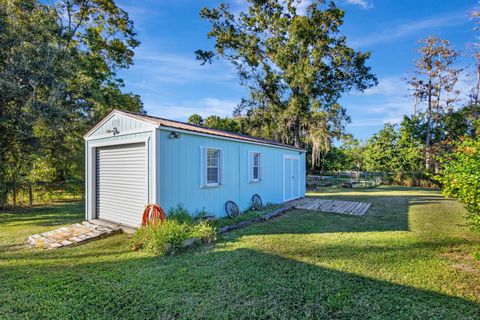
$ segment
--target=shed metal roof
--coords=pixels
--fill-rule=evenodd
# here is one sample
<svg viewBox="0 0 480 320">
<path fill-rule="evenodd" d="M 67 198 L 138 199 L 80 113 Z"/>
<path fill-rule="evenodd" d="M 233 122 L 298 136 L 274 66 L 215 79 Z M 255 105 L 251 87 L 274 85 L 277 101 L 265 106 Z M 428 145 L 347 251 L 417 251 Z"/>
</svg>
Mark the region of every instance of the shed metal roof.
<svg viewBox="0 0 480 320">
<path fill-rule="evenodd" d="M 118 113 L 127 115 L 141 121 L 147 121 L 154 124 L 164 127 L 189 131 L 199 133 L 216 136 L 251 142 L 259 143 L 281 147 L 295 149 L 300 151 L 304 151 L 303 149 L 299 148 L 286 144 L 271 140 L 249 136 L 243 134 L 235 133 L 223 130 L 210 128 L 204 126 L 196 125 L 179 121 L 162 118 L 154 116 L 141 114 L 128 111 L 116 110 Z"/>
</svg>

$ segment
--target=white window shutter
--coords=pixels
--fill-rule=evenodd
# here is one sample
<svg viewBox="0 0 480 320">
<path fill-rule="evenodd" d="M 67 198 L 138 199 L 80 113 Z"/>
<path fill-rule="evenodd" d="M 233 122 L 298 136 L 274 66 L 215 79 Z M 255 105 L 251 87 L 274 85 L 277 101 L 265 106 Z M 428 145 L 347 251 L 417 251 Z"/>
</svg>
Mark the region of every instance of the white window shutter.
<svg viewBox="0 0 480 320">
<path fill-rule="evenodd" d="M 201 168 L 200 173 L 200 183 L 201 187 L 204 187 L 206 184 L 206 151 L 207 149 L 203 147 L 200 147 L 200 164 Z"/>
<path fill-rule="evenodd" d="M 253 165 L 252 158 L 253 154 L 252 152 L 248 152 L 248 170 L 248 182 L 251 182 L 253 177 Z"/>
<path fill-rule="evenodd" d="M 224 168 L 223 159 L 223 150 L 219 150 L 219 185 L 223 185 L 223 172 Z"/>
<path fill-rule="evenodd" d="M 259 169 L 258 177 L 260 181 L 262 180 L 263 176 L 263 159 L 262 154 L 259 154 L 259 161 L 258 166 L 259 164 L 259 168 L 258 171 Z"/>
</svg>

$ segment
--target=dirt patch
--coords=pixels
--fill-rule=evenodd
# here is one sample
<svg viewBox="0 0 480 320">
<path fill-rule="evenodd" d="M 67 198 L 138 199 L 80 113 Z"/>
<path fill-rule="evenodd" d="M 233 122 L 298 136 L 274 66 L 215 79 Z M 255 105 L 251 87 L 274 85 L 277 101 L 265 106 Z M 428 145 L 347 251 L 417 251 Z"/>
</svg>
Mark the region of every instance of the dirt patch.
<svg viewBox="0 0 480 320">
<path fill-rule="evenodd" d="M 460 250 L 453 249 L 446 253 L 441 255 L 452 262 L 451 267 L 454 269 L 463 271 L 468 272 L 480 272 L 480 262 L 475 259 L 474 258 L 471 253 Z"/>
</svg>

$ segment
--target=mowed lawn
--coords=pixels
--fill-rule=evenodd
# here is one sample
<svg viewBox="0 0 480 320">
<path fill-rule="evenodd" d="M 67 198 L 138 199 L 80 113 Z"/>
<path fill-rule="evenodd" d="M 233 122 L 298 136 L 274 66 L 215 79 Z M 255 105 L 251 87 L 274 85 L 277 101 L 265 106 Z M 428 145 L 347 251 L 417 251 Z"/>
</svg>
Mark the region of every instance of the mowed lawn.
<svg viewBox="0 0 480 320">
<path fill-rule="evenodd" d="M 121 234 L 79 246 L 51 251 L 38 251 L 20 247 L 26 236 L 82 219 L 83 207 L 80 203 L 68 203 L 46 208 L 0 213 L 0 319 L 199 319 L 249 319 L 253 318 L 296 319 L 306 318 L 341 319 L 480 319 L 480 262 L 472 258 L 472 252 L 480 252 L 480 237 L 473 234 L 464 226 L 463 209 L 454 201 L 445 199 L 436 191 L 408 188 L 380 187 L 364 191 L 350 190 L 345 191 L 331 190 L 309 195 L 335 199 L 365 201 L 374 203 L 367 214 L 361 217 L 302 211 L 293 211 L 282 217 L 232 233 L 215 244 L 172 257 L 158 257 L 128 250 L 128 235 Z"/>
</svg>

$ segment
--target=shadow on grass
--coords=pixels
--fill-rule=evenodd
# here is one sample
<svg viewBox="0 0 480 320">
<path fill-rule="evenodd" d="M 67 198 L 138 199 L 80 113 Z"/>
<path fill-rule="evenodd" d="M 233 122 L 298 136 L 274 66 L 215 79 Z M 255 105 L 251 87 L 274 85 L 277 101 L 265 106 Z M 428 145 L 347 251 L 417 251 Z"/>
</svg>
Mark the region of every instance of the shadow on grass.
<svg viewBox="0 0 480 320">
<path fill-rule="evenodd" d="M 382 197 L 381 201 L 363 198 L 353 198 L 350 196 L 336 196 L 332 198 L 337 200 L 356 201 L 364 201 L 372 203 L 367 213 L 362 216 L 306 210 L 296 209 L 278 218 L 272 220 L 267 223 L 262 223 L 252 226 L 247 229 L 239 230 L 238 233 L 247 234 L 282 234 L 284 233 L 291 234 L 324 233 L 343 232 L 361 232 L 384 231 L 409 231 L 408 211 L 411 204 L 408 197 Z"/>
<path fill-rule="evenodd" d="M 83 202 L 75 202 L 61 203 L 61 204 L 27 208 L 22 208 L 0 211 L 0 227 L 5 227 L 6 223 L 9 226 L 32 225 L 43 226 L 52 226 L 64 224 L 71 222 L 77 222 L 83 220 L 84 216 L 84 207 Z"/>
<path fill-rule="evenodd" d="M 55 318 L 136 319 L 247 318 L 283 318 L 364 319 L 369 318 L 422 319 L 476 319 L 480 316 L 478 304 L 464 299 L 373 279 L 349 273 L 330 269 L 244 248 L 229 250 L 220 246 L 186 253 L 173 257 L 146 257 L 136 253 L 120 254 L 115 260 L 95 261 L 71 254 L 71 262 L 49 260 L 50 253 L 45 254 L 46 265 L 0 266 L 2 276 L 0 317 L 11 318 Z"/>
<path fill-rule="evenodd" d="M 334 200 L 367 202 L 372 204 L 366 214 L 362 216 L 297 209 L 285 215 L 265 223 L 256 224 L 246 229 L 238 230 L 235 234 L 249 235 L 280 234 L 334 233 L 339 232 L 409 231 L 409 211 L 415 206 L 420 206 L 445 203 L 451 201 L 438 194 L 428 194 L 415 195 L 411 193 L 388 194 L 396 188 L 389 187 L 388 189 L 376 188 L 368 191 L 348 190 L 344 192 L 320 193 L 311 194 L 306 198 L 313 198 Z M 398 187 L 399 190 L 412 192 L 411 188 Z M 421 188 L 416 188 L 412 191 L 417 191 Z M 421 189 L 431 191 L 431 189 Z"/>
</svg>

